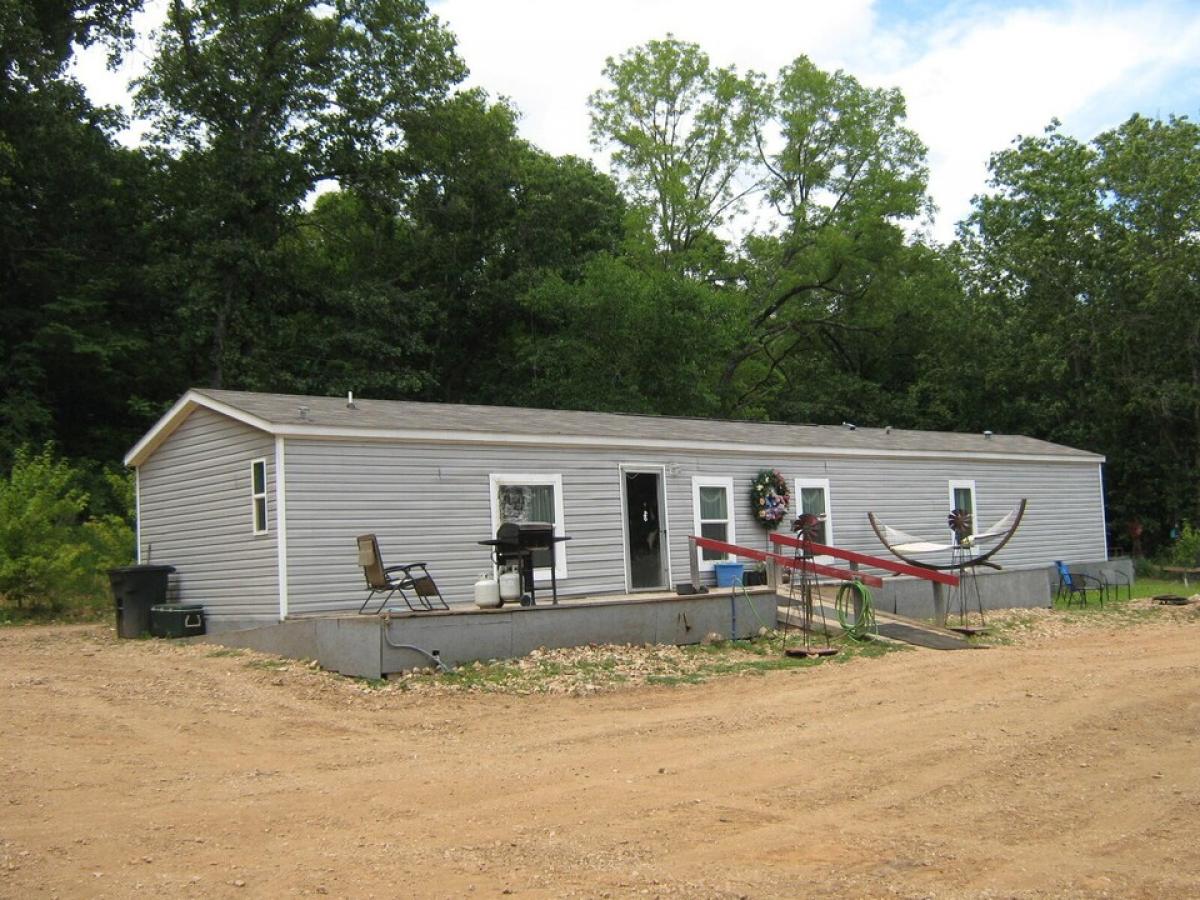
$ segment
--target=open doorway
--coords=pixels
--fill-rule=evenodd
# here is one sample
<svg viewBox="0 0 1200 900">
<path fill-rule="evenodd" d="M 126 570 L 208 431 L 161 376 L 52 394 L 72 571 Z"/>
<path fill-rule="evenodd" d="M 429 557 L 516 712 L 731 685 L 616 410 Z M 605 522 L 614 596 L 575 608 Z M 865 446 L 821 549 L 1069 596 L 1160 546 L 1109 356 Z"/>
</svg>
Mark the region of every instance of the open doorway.
<svg viewBox="0 0 1200 900">
<path fill-rule="evenodd" d="M 624 502 L 627 570 L 630 591 L 666 589 L 669 583 L 669 574 L 667 564 L 667 535 L 663 489 L 663 474 L 661 469 L 634 469 L 622 468 L 622 479 Z"/>
</svg>

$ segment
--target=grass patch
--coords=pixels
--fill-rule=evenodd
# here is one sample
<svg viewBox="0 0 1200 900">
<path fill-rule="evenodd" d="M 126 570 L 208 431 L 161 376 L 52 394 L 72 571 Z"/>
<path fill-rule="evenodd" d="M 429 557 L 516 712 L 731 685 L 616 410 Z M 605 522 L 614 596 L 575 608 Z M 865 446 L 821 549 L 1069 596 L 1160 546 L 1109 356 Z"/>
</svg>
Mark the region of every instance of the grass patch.
<svg viewBox="0 0 1200 900">
<path fill-rule="evenodd" d="M 286 668 L 290 665 L 291 660 L 283 659 L 271 658 L 269 659 L 255 659 L 247 661 L 245 665 L 249 668 L 265 670 L 278 670 Z"/>
<path fill-rule="evenodd" d="M 1184 588 L 1180 582 L 1160 579 L 1138 578 L 1132 586 L 1132 600 L 1123 591 L 1118 599 L 1113 591 L 1102 607 L 1097 591 L 1088 591 L 1088 603 L 1082 605 L 1077 601 L 1068 606 L 1065 598 L 1055 600 L 1051 609 L 1009 610 L 989 615 L 987 620 L 992 632 L 977 639 L 981 642 L 993 644 L 1011 644 L 1030 637 L 1051 635 L 1059 631 L 1083 628 L 1132 628 L 1145 624 L 1170 621 L 1184 623 L 1200 619 L 1200 607 L 1193 605 L 1182 607 L 1162 606 L 1150 602 L 1150 598 L 1163 594 L 1190 595 L 1191 588 Z"/>
<path fill-rule="evenodd" d="M 1200 592 L 1200 584 L 1194 584 L 1184 585 L 1181 579 L 1149 578 L 1137 578 L 1132 587 L 1132 593 L 1134 598 L 1147 598 L 1165 594 L 1171 594 L 1187 596 Z"/>
<path fill-rule="evenodd" d="M 235 657 L 239 657 L 245 655 L 246 650 L 239 648 L 226 648 L 215 649 L 205 655 L 210 658 Z"/>
<path fill-rule="evenodd" d="M 465 690 L 490 690 L 514 684 L 521 680 L 521 671 L 519 666 L 511 661 L 499 661 L 487 663 L 469 663 L 445 673 L 435 674 L 420 673 L 404 676 L 402 680 L 414 688 L 423 684 L 438 683 Z"/>
<path fill-rule="evenodd" d="M 650 675 L 646 677 L 646 683 L 651 685 L 674 686 L 687 684 L 691 685 L 703 683 L 707 678 L 697 673 L 689 673 L 691 674 L 671 675 Z"/>
<path fill-rule="evenodd" d="M 1095 590 L 1087 591 L 1087 604 L 1080 604 L 1077 600 L 1068 606 L 1068 597 L 1054 599 L 1053 608 L 1069 616 L 1093 616 L 1107 613 L 1131 616 L 1136 619 L 1152 618 L 1156 611 L 1154 607 L 1131 606 L 1131 600 L 1122 587 L 1119 593 L 1116 589 L 1112 590 L 1101 606 L 1101 594 Z M 1136 579 L 1129 592 L 1134 600 L 1151 598 L 1159 595 L 1168 594 L 1188 596 L 1193 592 L 1191 587 L 1185 588 L 1181 582 L 1159 579 Z"/>
<path fill-rule="evenodd" d="M 21 606 L 0 598 L 0 627 L 33 624 L 53 625 L 58 624 L 89 624 L 107 620 L 112 622 L 114 615 L 114 608 L 111 600 L 81 601 L 69 606 L 61 604 L 51 604 L 35 601 Z"/>
</svg>

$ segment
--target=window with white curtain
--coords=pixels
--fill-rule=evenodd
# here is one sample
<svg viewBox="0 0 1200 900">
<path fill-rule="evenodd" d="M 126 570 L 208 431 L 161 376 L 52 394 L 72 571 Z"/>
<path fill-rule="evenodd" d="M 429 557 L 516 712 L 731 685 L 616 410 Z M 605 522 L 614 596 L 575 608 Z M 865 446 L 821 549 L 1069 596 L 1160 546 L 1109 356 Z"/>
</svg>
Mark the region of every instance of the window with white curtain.
<svg viewBox="0 0 1200 900">
<path fill-rule="evenodd" d="M 553 524 L 555 535 L 564 535 L 562 480 L 561 474 L 491 474 L 490 487 L 493 537 L 501 523 L 546 522 Z M 564 543 L 556 543 L 552 550 L 536 550 L 533 557 L 535 580 L 550 580 L 552 564 L 555 568 L 554 574 L 557 579 L 567 578 L 566 552 Z"/>
<path fill-rule="evenodd" d="M 729 543 L 736 543 L 735 525 L 733 511 L 733 478 L 712 476 L 695 476 L 693 480 L 693 502 L 695 535 Z M 701 570 L 711 570 L 714 562 L 727 560 L 729 555 L 723 552 L 699 548 L 699 561 Z"/>
<path fill-rule="evenodd" d="M 977 512 L 974 480 L 951 480 L 949 484 L 949 499 L 952 509 L 960 509 L 970 514 L 971 518 L 970 534 L 977 534 Z"/>
</svg>

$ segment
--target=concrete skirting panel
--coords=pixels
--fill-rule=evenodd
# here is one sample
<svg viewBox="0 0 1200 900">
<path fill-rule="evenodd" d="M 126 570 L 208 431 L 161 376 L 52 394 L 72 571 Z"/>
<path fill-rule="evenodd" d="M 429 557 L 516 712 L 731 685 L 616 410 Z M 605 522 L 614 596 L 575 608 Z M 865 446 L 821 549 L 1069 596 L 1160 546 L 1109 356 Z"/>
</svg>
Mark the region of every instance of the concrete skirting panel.
<svg viewBox="0 0 1200 900">
<path fill-rule="evenodd" d="M 489 611 L 464 606 L 431 613 L 396 612 L 388 616 L 336 616 L 295 619 L 260 627 L 210 634 L 192 640 L 257 650 L 296 659 L 316 659 L 323 668 L 351 677 L 378 678 L 388 673 L 430 665 L 434 653 L 449 667 L 472 661 L 520 657 L 542 647 L 560 648 L 597 644 L 697 644 L 709 633 L 742 639 L 756 635 L 760 627 L 776 628 L 778 596 L 766 590 L 745 596 L 724 592 L 682 597 L 566 602 L 556 606 L 512 607 Z"/>
<path fill-rule="evenodd" d="M 497 610 L 466 610 L 435 614 L 399 614 L 385 624 L 381 672 L 395 672 L 431 664 L 427 655 L 436 652 L 445 664 L 453 666 L 472 661 L 520 657 L 540 648 L 560 648 L 598 644 L 684 644 L 700 642 L 709 632 L 743 639 L 756 635 L 760 627 L 776 628 L 778 598 L 770 591 L 745 596 L 720 593 L 661 599 L 565 603 L 555 606 L 521 607 Z M 422 651 L 404 649 L 396 645 L 416 646 Z"/>
<path fill-rule="evenodd" d="M 292 620 L 238 630 L 225 630 L 187 639 L 195 643 L 209 643 L 229 647 L 250 649 L 294 659 L 318 659 L 318 653 L 316 619 L 312 619 Z"/>
<path fill-rule="evenodd" d="M 1051 582 L 1049 568 L 1007 569 L 999 571 L 980 569 L 976 577 L 980 599 L 985 609 L 1049 607 L 1057 577 Z M 884 588 L 875 591 L 874 597 L 876 609 L 913 618 L 931 619 L 934 615 L 933 589 L 931 582 L 906 576 L 885 578 Z M 959 610 L 959 588 L 946 589 L 948 613 L 953 617 Z M 974 593 L 970 590 L 968 609 L 975 609 L 977 602 Z"/>
</svg>

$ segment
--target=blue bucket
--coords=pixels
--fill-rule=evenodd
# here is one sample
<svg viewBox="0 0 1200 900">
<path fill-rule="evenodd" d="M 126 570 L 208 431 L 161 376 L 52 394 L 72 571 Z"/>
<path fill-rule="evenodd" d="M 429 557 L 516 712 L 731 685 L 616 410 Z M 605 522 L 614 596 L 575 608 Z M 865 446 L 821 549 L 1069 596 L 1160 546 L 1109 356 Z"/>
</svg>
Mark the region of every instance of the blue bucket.
<svg viewBox="0 0 1200 900">
<path fill-rule="evenodd" d="M 717 587 L 732 587 L 742 584 L 744 569 L 744 564 L 736 562 L 718 562 L 713 565 Z"/>
</svg>

